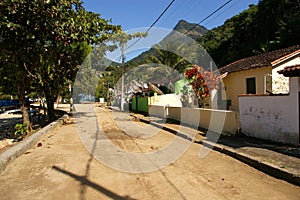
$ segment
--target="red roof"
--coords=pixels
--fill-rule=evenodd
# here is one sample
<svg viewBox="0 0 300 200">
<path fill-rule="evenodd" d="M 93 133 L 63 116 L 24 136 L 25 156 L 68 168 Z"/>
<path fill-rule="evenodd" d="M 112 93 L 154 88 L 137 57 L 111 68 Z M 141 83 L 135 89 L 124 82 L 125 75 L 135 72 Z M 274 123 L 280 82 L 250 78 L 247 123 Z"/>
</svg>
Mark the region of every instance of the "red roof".
<svg viewBox="0 0 300 200">
<path fill-rule="evenodd" d="M 229 64 L 219 69 L 221 75 L 222 74 L 227 72 L 229 73 L 247 70 L 260 67 L 268 66 L 272 66 L 272 62 L 276 61 L 281 60 L 281 58 L 285 57 L 294 52 L 300 50 L 300 45 L 296 45 L 291 47 L 274 51 L 246 58 L 242 59 L 239 60 Z"/>
<path fill-rule="evenodd" d="M 295 66 L 290 66 L 286 67 L 283 69 L 277 72 L 280 74 L 282 74 L 287 77 L 296 77 L 300 76 L 300 65 L 293 65 Z"/>
</svg>

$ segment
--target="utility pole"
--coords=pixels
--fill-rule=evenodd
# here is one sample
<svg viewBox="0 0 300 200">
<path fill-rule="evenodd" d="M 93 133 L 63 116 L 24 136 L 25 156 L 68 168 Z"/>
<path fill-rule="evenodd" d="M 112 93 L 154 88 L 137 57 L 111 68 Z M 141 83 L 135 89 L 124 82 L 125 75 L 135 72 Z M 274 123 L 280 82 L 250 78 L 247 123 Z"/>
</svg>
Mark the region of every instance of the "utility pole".
<svg viewBox="0 0 300 200">
<path fill-rule="evenodd" d="M 115 35 L 111 38 L 114 43 L 118 43 L 120 45 L 121 49 L 122 64 L 121 69 L 121 110 L 124 111 L 125 96 L 124 93 L 124 83 L 125 63 L 125 48 L 128 41 L 134 38 L 139 38 L 148 36 L 147 35 L 147 33 L 142 33 L 138 32 L 133 34 L 126 34 L 125 32 L 121 32 L 121 33 Z"/>
<path fill-rule="evenodd" d="M 70 105 L 70 112 L 74 111 L 73 110 L 73 104 L 72 91 L 72 85 L 70 81 L 69 83 L 69 91 L 70 97 L 69 101 Z"/>
<path fill-rule="evenodd" d="M 124 67 L 125 61 L 125 57 L 124 53 L 125 49 L 125 44 L 123 44 L 125 43 L 121 44 L 121 52 L 122 56 L 121 54 L 122 59 L 121 74 L 121 111 L 124 111 L 124 105 L 125 101 L 124 96 L 124 71 L 125 65 Z"/>
</svg>

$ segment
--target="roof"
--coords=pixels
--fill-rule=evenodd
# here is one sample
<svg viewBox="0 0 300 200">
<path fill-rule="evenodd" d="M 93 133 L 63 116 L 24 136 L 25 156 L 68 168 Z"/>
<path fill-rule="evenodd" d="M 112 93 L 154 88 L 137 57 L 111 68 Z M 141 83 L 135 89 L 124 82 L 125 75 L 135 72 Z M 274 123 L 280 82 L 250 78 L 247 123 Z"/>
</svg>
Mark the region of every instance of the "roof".
<svg viewBox="0 0 300 200">
<path fill-rule="evenodd" d="M 288 59 L 294 56 L 299 54 L 300 53 L 300 49 L 297 50 L 289 54 L 279 58 L 280 59 L 274 60 L 276 61 L 271 62 L 272 66 L 274 66 L 280 64 L 282 62 L 283 62 Z"/>
<path fill-rule="evenodd" d="M 286 67 L 283 69 L 277 72 L 280 74 L 282 74 L 286 77 L 299 77 L 300 75 L 300 65 L 293 65 L 295 66 L 290 66 Z"/>
<path fill-rule="evenodd" d="M 293 56 L 295 52 L 296 52 L 300 53 L 300 45 L 296 45 L 296 46 L 289 47 L 287 48 L 274 51 L 246 58 L 238 60 L 227 65 L 219 69 L 221 75 L 222 74 L 227 72 L 229 73 L 247 70 L 257 68 L 259 67 L 272 66 L 272 64 L 280 62 L 288 57 L 292 54 Z"/>
</svg>

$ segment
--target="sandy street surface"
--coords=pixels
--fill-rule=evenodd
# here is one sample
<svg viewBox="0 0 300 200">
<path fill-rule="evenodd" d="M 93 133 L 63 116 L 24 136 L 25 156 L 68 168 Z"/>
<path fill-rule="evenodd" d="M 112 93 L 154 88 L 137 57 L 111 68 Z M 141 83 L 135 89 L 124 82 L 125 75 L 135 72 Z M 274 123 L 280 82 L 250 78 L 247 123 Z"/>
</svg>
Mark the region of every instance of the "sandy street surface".
<svg viewBox="0 0 300 200">
<path fill-rule="evenodd" d="M 184 154 L 167 166 L 150 172 L 130 173 L 113 169 L 109 164 L 123 169 L 136 170 L 143 168 L 145 163 L 129 160 L 124 163 L 122 151 L 142 154 L 147 158 L 151 158 L 151 153 L 155 153 L 174 141 L 176 136 L 166 131 L 160 131 L 148 138 L 146 131 L 143 136 L 132 130 L 130 126 L 126 126 L 126 120 L 120 118 L 107 109 L 95 107 L 95 115 L 99 126 L 104 133 L 106 137 L 99 135 L 92 137 L 85 128 L 92 126 L 92 117 L 89 112 L 94 112 L 89 105 L 81 105 L 77 110 L 83 109 L 79 115 L 75 115 L 68 123 L 57 128 L 52 132 L 42 137 L 40 142 L 42 146 L 36 146 L 14 161 L 0 176 L 0 199 L 115 199 L 219 199 L 260 199 L 300 200 L 300 188 L 284 181 L 273 178 L 230 157 L 212 150 L 205 158 L 200 159 L 198 156 L 201 145 L 197 144 L 191 144 Z M 108 141 L 119 150 L 115 152 L 105 149 Z M 142 127 L 149 126 L 138 122 L 130 121 Z M 105 159 L 110 159 L 111 163 L 101 160 L 101 156 L 106 156 Z M 158 166 L 160 162 L 152 160 L 153 166 Z M 80 123 L 85 124 L 87 127 L 81 127 Z"/>
</svg>

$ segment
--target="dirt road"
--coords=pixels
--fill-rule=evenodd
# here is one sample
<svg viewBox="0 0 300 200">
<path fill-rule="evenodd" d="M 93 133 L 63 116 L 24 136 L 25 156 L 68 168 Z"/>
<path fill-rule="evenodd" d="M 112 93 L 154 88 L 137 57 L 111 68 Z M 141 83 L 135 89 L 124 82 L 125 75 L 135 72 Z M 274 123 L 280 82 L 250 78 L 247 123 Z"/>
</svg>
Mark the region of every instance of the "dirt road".
<svg viewBox="0 0 300 200">
<path fill-rule="evenodd" d="M 300 199 L 300 188 L 262 173 L 232 158 L 212 150 L 205 158 L 200 159 L 198 155 L 202 145 L 189 143 L 187 150 L 177 160 L 173 160 L 168 166 L 160 168 L 159 164 L 164 162 L 154 160 L 161 157 L 151 157 L 152 153 L 161 152 L 165 147 L 177 140 L 174 135 L 161 130 L 152 135 L 146 131 L 141 134 L 132 130 L 132 125 L 125 126 L 130 118 L 121 118 L 107 109 L 96 107 L 93 115 L 93 108 L 88 105 L 83 105 L 80 112 L 68 123 L 43 136 L 40 141 L 41 145 L 28 151 L 7 167 L 0 177 L 0 199 L 128 199 L 266 199 Z M 130 153 L 148 158 L 156 169 L 149 172 L 138 172 L 138 170 L 143 171 L 144 164 L 134 160 L 127 154 L 128 161 L 124 163 L 124 152 Z M 104 135 L 98 134 L 93 136 L 90 132 L 95 119 Z M 108 152 L 107 148 L 108 142 L 117 148 L 116 152 Z M 147 127 L 143 123 L 129 121 L 140 127 Z M 166 155 L 170 156 L 179 153 L 175 150 Z M 148 126 L 145 130 L 157 131 Z M 126 170 L 136 170 L 135 173 L 126 172 Z M 165 158 L 166 162 L 171 159 Z M 115 170 L 118 168 L 124 171 Z"/>
</svg>

